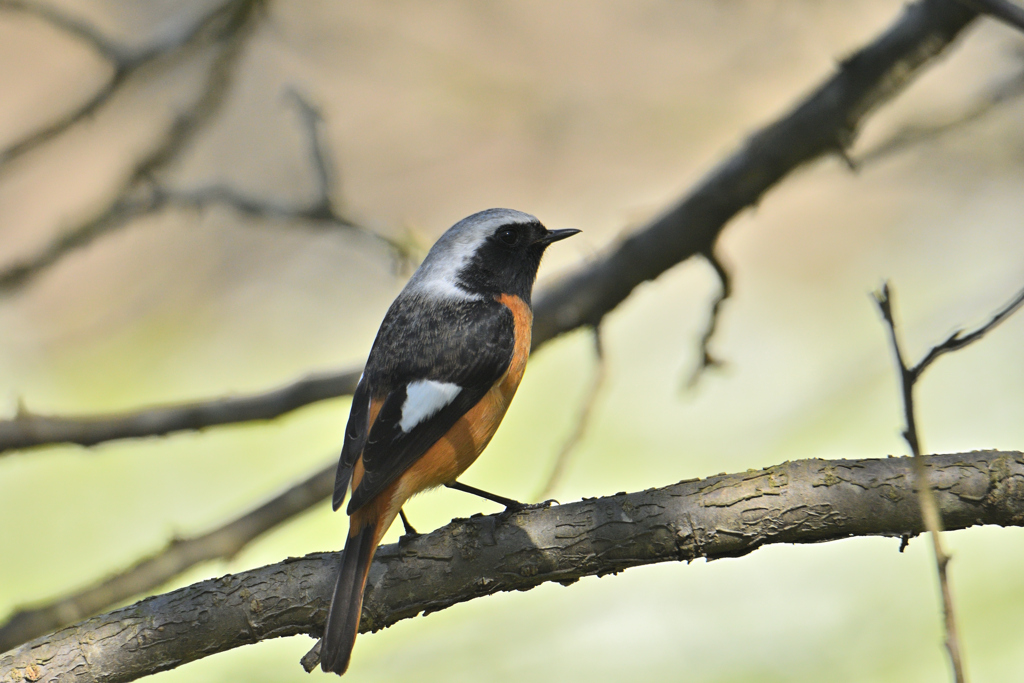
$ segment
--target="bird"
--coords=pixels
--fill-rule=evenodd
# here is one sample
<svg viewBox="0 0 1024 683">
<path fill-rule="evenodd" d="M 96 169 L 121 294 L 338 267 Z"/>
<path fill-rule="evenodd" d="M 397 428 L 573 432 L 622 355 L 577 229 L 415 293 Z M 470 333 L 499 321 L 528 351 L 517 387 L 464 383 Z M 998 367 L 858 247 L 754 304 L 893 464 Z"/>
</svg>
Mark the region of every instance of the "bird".
<svg viewBox="0 0 1024 683">
<path fill-rule="evenodd" d="M 531 346 L 533 317 L 531 295 L 542 256 L 550 244 L 581 232 L 575 229 L 549 230 L 529 213 L 497 208 L 474 213 L 454 224 L 436 242 L 387 311 L 355 389 L 336 474 L 333 507 L 337 512 L 351 491 L 347 512 L 351 522 L 321 642 L 321 670 L 342 675 L 348 668 L 358 628 L 367 573 L 380 540 L 399 514 L 410 531 L 401 506 L 414 494 L 443 485 L 459 489 L 514 507 L 517 503 L 456 481 L 477 458 L 496 432 L 523 376 Z"/>
</svg>

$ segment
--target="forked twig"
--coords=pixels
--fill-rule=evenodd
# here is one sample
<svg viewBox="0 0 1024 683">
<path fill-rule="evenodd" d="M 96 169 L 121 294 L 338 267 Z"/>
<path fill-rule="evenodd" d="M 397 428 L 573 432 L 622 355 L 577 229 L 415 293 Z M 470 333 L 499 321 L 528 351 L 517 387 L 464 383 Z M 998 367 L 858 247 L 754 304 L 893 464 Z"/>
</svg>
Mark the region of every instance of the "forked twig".
<svg viewBox="0 0 1024 683">
<path fill-rule="evenodd" d="M 948 580 L 947 569 L 950 558 L 943 546 L 940 533 L 943 527 L 941 514 L 929 481 L 927 456 L 923 455 L 916 424 L 913 392 L 917 381 L 926 369 L 941 355 L 961 349 L 985 336 L 1024 304 L 1024 290 L 995 314 L 987 323 L 968 333 L 961 329 L 955 331 L 945 341 L 931 348 L 918 363 L 908 367 L 903 355 L 896 330 L 889 284 L 885 282 L 880 290 L 874 293 L 874 298 L 888 329 L 891 343 L 898 366 L 906 427 L 902 433 L 912 453 L 914 474 L 917 481 L 918 497 L 923 521 L 932 540 L 943 605 L 945 632 L 945 641 L 956 683 L 965 683 L 965 676 L 952 595 Z"/>
</svg>

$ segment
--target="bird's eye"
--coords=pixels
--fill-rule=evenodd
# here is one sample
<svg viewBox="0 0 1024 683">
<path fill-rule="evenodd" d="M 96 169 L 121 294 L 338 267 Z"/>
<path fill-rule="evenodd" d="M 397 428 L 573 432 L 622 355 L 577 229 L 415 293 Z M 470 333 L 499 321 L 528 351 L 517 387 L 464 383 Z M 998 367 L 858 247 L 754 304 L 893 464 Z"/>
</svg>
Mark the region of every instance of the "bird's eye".
<svg viewBox="0 0 1024 683">
<path fill-rule="evenodd" d="M 500 241 L 509 246 L 512 246 L 516 244 L 519 238 L 519 232 L 510 228 L 505 228 L 498 231 L 496 235 Z"/>
</svg>

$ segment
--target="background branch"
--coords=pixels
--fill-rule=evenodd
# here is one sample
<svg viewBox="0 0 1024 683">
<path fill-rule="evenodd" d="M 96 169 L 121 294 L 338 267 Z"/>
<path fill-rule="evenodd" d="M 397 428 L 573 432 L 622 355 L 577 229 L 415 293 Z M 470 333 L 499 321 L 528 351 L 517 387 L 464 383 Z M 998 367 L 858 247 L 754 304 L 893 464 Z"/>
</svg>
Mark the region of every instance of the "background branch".
<svg viewBox="0 0 1024 683">
<path fill-rule="evenodd" d="M 870 111 L 902 90 L 927 62 L 939 55 L 977 15 L 952 0 L 922 0 L 910 6 L 886 32 L 842 63 L 839 71 L 783 116 L 760 131 L 687 194 L 677 206 L 565 278 L 539 292 L 535 298 L 534 349 L 557 336 L 584 325 L 595 326 L 639 285 L 694 255 L 710 253 L 725 224 L 741 210 L 756 203 L 766 191 L 799 166 L 849 145 L 861 121 Z M 145 431 L 145 420 L 131 414 L 74 418 L 33 416 L 35 435 L 17 420 L 0 422 L 0 451 L 54 443 L 96 444 L 106 440 L 163 434 L 247 419 L 268 419 L 306 404 L 351 393 L 353 370 L 322 378 L 336 383 L 337 393 L 311 395 L 308 401 L 262 406 L 260 395 L 236 400 L 252 405 L 253 418 L 240 411 L 238 420 L 205 421 L 201 418 L 219 410 L 207 410 L 208 403 L 141 411 L 137 416 L 199 415 L 199 420 L 159 420 L 158 429 Z"/>
<path fill-rule="evenodd" d="M 959 0 L 965 5 L 975 10 L 986 14 L 1020 30 L 1024 31 L 1024 9 L 1010 0 Z"/>
<path fill-rule="evenodd" d="M 588 500 L 561 506 L 452 521 L 448 526 L 399 545 L 384 546 L 378 551 L 368 585 L 361 628 L 370 632 L 414 616 L 501 591 L 524 590 L 551 580 L 569 584 L 583 576 L 615 573 L 634 566 L 659 562 L 742 556 L 769 543 L 811 543 L 865 535 L 908 536 L 922 531 L 910 457 L 855 460 L 801 460 L 760 470 L 684 482 L 663 488 Z M 0 655 L 0 680 L 128 681 L 219 652 L 270 638 L 318 632 L 326 615 L 338 554 L 314 554 L 235 575 L 209 580 L 93 618 Z M 933 484 L 948 528 L 964 528 L 978 524 L 1024 526 L 1024 454 L 990 451 L 932 457 Z"/>
<path fill-rule="evenodd" d="M 1024 95 L 1024 67 L 1016 73 L 991 89 L 960 114 L 946 121 L 931 125 L 913 124 L 902 127 L 887 139 L 851 160 L 851 165 L 855 170 L 923 143 L 934 141 L 951 132 L 959 130 L 981 119 L 1005 105 L 1014 102 Z M 1024 65 L 1024 52 L 1018 56 Z"/>
<path fill-rule="evenodd" d="M 158 205 L 159 194 L 145 191 L 147 183 L 159 169 L 167 165 L 189 144 L 196 134 L 219 110 L 226 98 L 233 72 L 247 39 L 253 32 L 259 0 L 231 3 L 233 11 L 219 30 L 217 36 L 224 36 L 223 43 L 205 77 L 200 96 L 191 107 L 179 114 L 157 145 L 136 164 L 124 180 L 113 201 L 102 211 L 56 238 L 37 255 L 0 270 L 0 293 L 21 286 L 72 251 L 88 244 L 98 237 L 129 224 L 131 220 L 154 210 Z"/>
<path fill-rule="evenodd" d="M 93 418 L 75 418 L 36 416 L 22 407 L 14 419 L 0 422 L 0 449 L 9 450 L 53 443 L 71 443 L 88 446 L 115 439 L 162 435 L 181 430 L 196 430 L 215 425 L 272 419 L 304 405 L 353 393 L 362 368 L 335 373 L 309 376 L 283 387 L 262 394 L 233 398 L 225 398 L 202 403 L 158 407 L 136 412 Z"/>
<path fill-rule="evenodd" d="M 16 11 L 32 15 L 85 42 L 110 63 L 113 71 L 109 80 L 87 100 L 54 121 L 10 144 L 0 151 L 0 168 L 43 144 L 94 114 L 140 69 L 158 59 L 205 42 L 204 38 L 220 34 L 228 27 L 237 25 L 238 18 L 256 4 L 251 0 L 233 0 L 214 7 L 191 23 L 172 25 L 147 46 L 137 50 L 121 45 L 105 37 L 88 23 L 59 11 L 44 3 L 19 0 L 0 0 L 0 10 Z"/>
</svg>

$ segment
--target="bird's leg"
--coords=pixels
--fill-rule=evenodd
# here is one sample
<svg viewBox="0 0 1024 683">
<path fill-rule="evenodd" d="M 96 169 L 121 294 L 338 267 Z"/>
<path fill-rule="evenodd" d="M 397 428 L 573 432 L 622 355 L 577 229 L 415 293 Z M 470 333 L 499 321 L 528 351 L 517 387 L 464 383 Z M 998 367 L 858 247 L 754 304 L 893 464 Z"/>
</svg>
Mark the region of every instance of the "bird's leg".
<svg viewBox="0 0 1024 683">
<path fill-rule="evenodd" d="M 499 504 L 504 506 L 509 510 L 519 510 L 528 506 L 512 499 L 490 493 L 474 487 L 456 481 L 445 484 L 446 487 L 472 494 Z"/>
<path fill-rule="evenodd" d="M 415 529 L 410 523 L 403 509 L 400 508 L 399 515 L 403 524 L 405 532 L 403 536 L 418 536 L 419 534 Z"/>
</svg>

